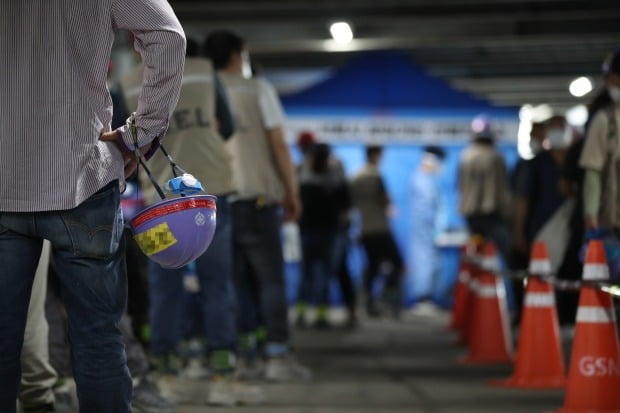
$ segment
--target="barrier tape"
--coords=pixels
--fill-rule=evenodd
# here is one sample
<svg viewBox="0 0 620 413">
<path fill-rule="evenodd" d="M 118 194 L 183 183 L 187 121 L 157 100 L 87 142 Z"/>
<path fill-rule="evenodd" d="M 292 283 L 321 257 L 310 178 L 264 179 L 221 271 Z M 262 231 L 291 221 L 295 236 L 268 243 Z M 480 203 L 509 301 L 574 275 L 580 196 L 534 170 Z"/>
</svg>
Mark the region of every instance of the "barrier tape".
<svg viewBox="0 0 620 413">
<path fill-rule="evenodd" d="M 495 272 L 506 279 L 517 280 L 524 280 L 531 276 L 538 276 L 548 283 L 554 286 L 555 290 L 568 291 L 578 291 L 584 286 L 589 286 L 598 289 L 615 297 L 620 297 L 620 285 L 613 284 L 609 281 L 591 280 L 566 280 L 560 279 L 553 275 L 549 274 L 544 275 L 532 274 L 525 270 L 501 270 L 499 271 L 495 268 L 489 268 L 483 264 L 487 263 L 482 259 L 465 256 L 464 259 L 467 263 L 475 266 L 481 269 Z"/>
</svg>

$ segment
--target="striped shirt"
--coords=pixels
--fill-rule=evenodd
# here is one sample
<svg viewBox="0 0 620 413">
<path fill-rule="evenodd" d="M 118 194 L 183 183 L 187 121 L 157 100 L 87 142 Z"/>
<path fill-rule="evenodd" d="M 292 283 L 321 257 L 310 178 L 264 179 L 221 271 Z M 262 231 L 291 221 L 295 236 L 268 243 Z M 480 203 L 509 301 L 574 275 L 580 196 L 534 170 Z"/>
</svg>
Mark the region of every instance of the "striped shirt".
<svg viewBox="0 0 620 413">
<path fill-rule="evenodd" d="M 148 68 L 144 76 L 143 87 L 135 117 L 138 130 L 138 146 L 145 146 L 166 132 L 170 115 L 177 101 L 182 77 L 185 49 L 185 37 L 182 28 L 169 4 L 164 0 L 1 0 L 0 8 L 0 211 L 26 212 L 72 209 L 115 179 L 123 180 L 123 162 L 121 152 L 114 143 L 99 141 L 100 134 L 110 130 L 112 104 L 106 81 L 109 59 L 116 29 L 127 29 L 135 35 L 134 45 Z M 128 148 L 136 147 L 126 125 L 117 130 Z"/>
</svg>

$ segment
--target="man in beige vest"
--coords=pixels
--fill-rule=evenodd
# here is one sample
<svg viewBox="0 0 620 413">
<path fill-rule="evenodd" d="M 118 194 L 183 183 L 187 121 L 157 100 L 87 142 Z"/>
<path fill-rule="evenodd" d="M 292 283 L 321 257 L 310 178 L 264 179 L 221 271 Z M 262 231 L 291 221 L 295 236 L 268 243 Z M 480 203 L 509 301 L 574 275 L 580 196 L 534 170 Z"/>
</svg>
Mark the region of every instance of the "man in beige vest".
<svg viewBox="0 0 620 413">
<path fill-rule="evenodd" d="M 225 406 L 257 402 L 263 397 L 259 389 L 244 386 L 234 381 L 237 343 L 236 302 L 232 276 L 232 237 L 230 196 L 236 192 L 230 156 L 225 146 L 225 140 L 232 135 L 233 125 L 226 97 L 209 60 L 198 57 L 199 44 L 189 39 L 179 102 L 172 115 L 164 148 L 179 166 L 185 169 L 199 180 L 207 192 L 217 196 L 217 225 L 213 240 L 207 251 L 195 261 L 193 268 L 200 284 L 194 287 L 201 301 L 199 318 L 203 320 L 212 380 L 208 385 L 207 404 Z M 165 269 L 153 262 L 149 262 L 150 321 L 152 331 L 151 350 L 156 360 L 156 369 L 168 379 L 160 382 L 163 392 L 178 399 L 184 397 L 178 394 L 179 386 L 176 380 L 179 365 L 177 356 L 182 335 L 182 320 L 197 315 L 185 314 L 187 296 L 183 280 L 187 268 Z M 147 164 L 158 184 L 173 178 L 171 166 L 162 151 L 158 151 Z M 140 66 L 121 81 L 129 109 L 135 108 L 137 96 L 140 92 Z M 157 202 L 159 197 L 145 173 L 140 175 L 140 183 L 147 205 Z"/>
<path fill-rule="evenodd" d="M 618 185 L 620 178 L 620 50 L 615 50 L 605 61 L 603 67 L 603 74 L 607 91 L 609 97 L 607 105 L 593 115 L 580 159 L 580 166 L 585 169 L 584 191 L 585 221 L 588 230 L 608 229 L 620 234 L 620 192 Z"/>
<path fill-rule="evenodd" d="M 472 125 L 473 139 L 471 143 L 463 152 L 460 160 L 459 171 L 459 178 L 460 212 L 466 219 L 471 233 L 480 235 L 494 242 L 504 260 L 508 257 L 510 246 L 510 236 L 507 224 L 507 220 L 510 215 L 510 205 L 511 199 L 506 164 L 504 158 L 495 148 L 495 137 L 488 119 L 482 115 L 473 120 Z"/>
<path fill-rule="evenodd" d="M 206 52 L 213 62 L 224 84 L 229 97 L 237 128 L 236 133 L 228 143 L 233 159 L 233 171 L 238 191 L 233 207 L 233 237 L 235 252 L 235 272 L 240 309 L 240 329 L 248 360 L 253 352 L 254 334 L 260 325 L 264 325 L 266 332 L 265 354 L 267 358 L 264 374 L 267 380 L 282 381 L 310 378 L 310 371 L 296 362 L 289 354 L 289 331 L 284 280 L 282 248 L 280 240 L 280 225 L 282 220 L 296 220 L 301 213 L 294 168 L 283 133 L 284 119 L 283 112 L 274 90 L 264 79 L 243 77 L 244 65 L 247 70 L 249 63 L 244 58 L 244 41 L 232 32 L 220 31 L 211 34 L 206 41 Z"/>
</svg>

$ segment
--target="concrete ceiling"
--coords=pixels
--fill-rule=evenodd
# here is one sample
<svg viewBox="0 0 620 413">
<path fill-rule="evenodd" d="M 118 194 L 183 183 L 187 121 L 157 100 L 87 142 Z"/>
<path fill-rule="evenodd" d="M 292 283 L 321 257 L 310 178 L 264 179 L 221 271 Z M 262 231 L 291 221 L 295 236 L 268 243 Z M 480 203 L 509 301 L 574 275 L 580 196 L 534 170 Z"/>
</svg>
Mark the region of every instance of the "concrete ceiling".
<svg viewBox="0 0 620 413">
<path fill-rule="evenodd" d="M 590 100 L 592 93 L 578 100 L 569 94 L 568 85 L 573 78 L 584 75 L 592 78 L 596 86 L 601 87 L 600 68 L 601 60 L 608 51 L 620 46 L 620 0 L 430 0 L 342 0 L 338 1 L 260 0 L 169 0 L 189 35 L 202 38 L 211 30 L 225 28 L 235 30 L 247 39 L 253 60 L 258 62 L 267 74 L 287 72 L 305 74 L 305 79 L 343 65 L 353 54 L 368 50 L 394 49 L 404 51 L 418 64 L 459 88 L 487 98 L 500 105 L 549 104 L 558 111 Z M 338 47 L 329 38 L 328 26 L 336 20 L 347 20 L 353 27 L 356 39 L 346 47 Z"/>
</svg>

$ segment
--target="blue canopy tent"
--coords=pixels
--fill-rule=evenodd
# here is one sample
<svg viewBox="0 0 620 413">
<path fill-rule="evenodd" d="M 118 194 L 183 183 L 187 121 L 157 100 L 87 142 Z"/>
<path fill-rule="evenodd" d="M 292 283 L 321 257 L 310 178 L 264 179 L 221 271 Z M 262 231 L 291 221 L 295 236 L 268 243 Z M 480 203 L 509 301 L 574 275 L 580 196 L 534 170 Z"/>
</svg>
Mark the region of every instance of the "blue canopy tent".
<svg viewBox="0 0 620 413">
<path fill-rule="evenodd" d="M 348 174 L 353 175 L 365 162 L 364 145 L 368 143 L 381 143 L 384 147 L 382 171 L 389 192 L 398 212 L 392 220 L 395 237 L 409 268 L 416 264 L 408 261 L 411 203 L 408 190 L 412 173 L 418 166 L 424 146 L 431 143 L 442 146 L 447 154 L 442 173 L 439 179 L 444 196 L 443 231 L 461 229 L 466 226 L 458 213 L 457 170 L 460 153 L 470 139 L 470 122 L 476 116 L 484 112 L 491 120 L 498 139 L 498 146 L 511 166 L 517 158 L 516 145 L 518 126 L 518 108 L 496 107 L 487 101 L 451 87 L 442 80 L 429 75 L 410 61 L 406 55 L 396 52 L 375 52 L 358 56 L 325 80 L 305 90 L 283 97 L 282 101 L 287 114 L 287 136 L 292 144 L 300 132 L 309 130 L 315 133 L 319 140 L 330 143 L 335 154 L 343 163 Z M 440 305 L 449 306 L 451 297 L 450 291 L 456 277 L 458 262 L 457 248 L 444 248 L 442 252 L 442 264 L 441 275 L 437 277 L 435 300 Z M 363 266 L 363 253 L 357 248 L 352 251 L 351 263 L 357 281 Z M 416 281 L 407 276 L 404 286 L 405 304 L 413 304 L 411 285 Z M 289 299 L 294 300 L 296 289 L 295 275 L 291 275 L 289 286 Z M 296 148 L 292 145 L 295 158 L 300 159 Z"/>
</svg>

